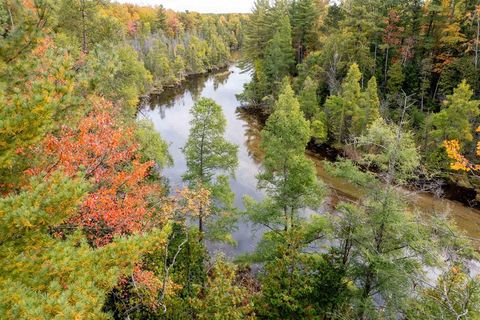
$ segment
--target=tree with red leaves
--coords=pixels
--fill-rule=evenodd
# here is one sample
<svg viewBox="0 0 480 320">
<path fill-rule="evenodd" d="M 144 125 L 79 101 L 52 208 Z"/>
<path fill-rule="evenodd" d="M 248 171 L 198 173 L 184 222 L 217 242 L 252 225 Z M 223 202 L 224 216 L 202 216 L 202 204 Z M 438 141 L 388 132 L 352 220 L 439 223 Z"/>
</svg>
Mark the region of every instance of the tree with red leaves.
<svg viewBox="0 0 480 320">
<path fill-rule="evenodd" d="M 387 24 L 384 30 L 383 38 L 385 51 L 385 60 L 384 79 L 385 83 L 387 82 L 388 66 L 389 61 L 390 49 L 399 46 L 401 43 L 401 35 L 405 29 L 399 26 L 400 18 L 399 14 L 395 10 L 391 10 L 386 21 Z"/>
<path fill-rule="evenodd" d="M 80 171 L 91 185 L 91 189 L 81 206 L 78 215 L 74 216 L 64 228 L 68 228 L 71 224 L 83 227 L 89 239 L 94 245 L 99 246 L 109 243 L 115 235 L 124 235 L 143 231 L 151 225 L 155 210 L 151 206 L 151 200 L 155 196 L 161 194 L 161 188 L 158 184 L 147 182 L 146 179 L 151 173 L 155 162 L 151 161 L 142 162 L 138 144 L 135 140 L 133 126 L 123 126 L 115 116 L 115 110 L 110 102 L 98 97 L 90 97 L 89 101 L 92 105 L 92 109 L 79 124 L 77 128 L 64 126 L 57 135 L 50 134 L 39 149 L 46 156 L 43 164 L 29 171 L 32 175 L 42 172 L 48 173 L 61 168 L 68 176 L 75 177 Z M 167 217 L 159 215 L 155 218 L 165 221 Z"/>
</svg>

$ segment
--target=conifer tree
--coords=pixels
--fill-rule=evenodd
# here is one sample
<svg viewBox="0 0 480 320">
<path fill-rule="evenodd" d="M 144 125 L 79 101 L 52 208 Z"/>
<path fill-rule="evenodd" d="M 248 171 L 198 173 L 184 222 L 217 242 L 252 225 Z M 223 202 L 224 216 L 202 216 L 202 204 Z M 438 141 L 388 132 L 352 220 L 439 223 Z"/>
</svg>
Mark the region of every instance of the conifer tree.
<svg viewBox="0 0 480 320">
<path fill-rule="evenodd" d="M 207 228 L 210 238 L 218 240 L 229 240 L 228 228 L 232 225 L 226 222 L 233 219 L 231 209 L 234 198 L 229 185 L 229 178 L 233 176 L 238 163 L 237 154 L 238 147 L 225 140 L 223 136 L 225 131 L 226 121 L 220 106 L 210 99 L 202 98 L 191 108 L 192 119 L 190 123 L 191 127 L 189 137 L 183 149 L 187 163 L 187 171 L 182 178 L 193 188 L 201 187 L 210 190 L 213 199 L 216 204 L 208 208 L 201 208 L 198 220 L 200 234 L 206 231 L 204 225 L 207 215 L 211 214 L 216 215 L 215 221 L 209 219 Z"/>
<path fill-rule="evenodd" d="M 328 97 L 325 106 L 330 135 L 336 143 L 344 143 L 351 137 L 360 135 L 367 127 L 371 123 L 379 116 L 379 107 L 380 103 L 377 94 L 377 86 L 374 76 L 368 83 L 366 91 L 362 91 L 360 86 L 361 74 L 357 64 L 352 64 L 346 77 L 342 84 L 341 91 L 339 95 Z"/>
<path fill-rule="evenodd" d="M 247 199 L 247 210 L 250 206 L 251 217 L 253 221 L 267 224 L 274 228 L 279 228 L 287 231 L 298 226 L 300 218 L 298 212 L 299 208 L 311 207 L 316 208 L 320 203 L 323 195 L 321 184 L 317 179 L 314 164 L 304 156 L 305 147 L 310 138 L 310 131 L 309 124 L 301 112 L 299 104 L 287 79 L 285 79 L 280 95 L 262 133 L 262 142 L 261 147 L 265 153 L 263 171 L 258 176 L 258 186 L 266 191 L 269 198 L 262 204 L 255 204 L 251 199 Z"/>
<path fill-rule="evenodd" d="M 316 27 L 319 13 L 314 0 L 297 0 L 292 2 L 290 12 L 292 28 L 293 42 L 296 52 L 296 59 L 297 63 L 302 63 L 307 53 L 314 50 L 317 46 L 318 40 Z"/>
<path fill-rule="evenodd" d="M 298 99 L 302 110 L 306 119 L 310 121 L 311 129 L 311 135 L 317 143 L 325 142 L 327 138 L 327 128 L 326 119 L 324 111 L 320 107 L 318 102 L 317 93 L 317 85 L 308 75 L 304 82 L 303 88 L 300 92 Z"/>
<path fill-rule="evenodd" d="M 5 319 L 62 318 L 94 318 L 103 319 L 108 317 L 102 311 L 102 306 L 108 292 L 114 287 L 121 276 L 131 274 L 135 264 L 139 262 L 143 254 L 149 251 L 160 249 L 168 233 L 168 228 L 163 232 L 155 232 L 145 237 L 133 237 L 129 239 L 120 239 L 100 249 L 92 249 L 79 232 L 69 235 L 51 233 L 54 228 L 63 223 L 75 213 L 76 207 L 85 192 L 85 185 L 78 179 L 67 179 L 58 173 L 45 180 L 40 177 L 32 179 L 29 187 L 22 192 L 0 199 L 1 238 L 0 259 L 5 262 L 0 265 L 0 317 Z"/>
<path fill-rule="evenodd" d="M 304 82 L 303 87 L 299 94 L 298 98 L 299 104 L 300 102 L 301 109 L 304 115 L 307 120 L 311 120 L 315 115 L 319 109 L 319 105 L 317 95 L 317 86 L 315 82 L 308 76 L 307 77 Z"/>
<path fill-rule="evenodd" d="M 402 88 L 405 77 L 403 73 L 402 66 L 401 62 L 396 62 L 389 67 L 388 74 L 387 87 L 390 94 L 394 95 L 400 92 L 401 87 Z"/>
<path fill-rule="evenodd" d="M 473 140 L 474 126 L 476 119 L 480 113 L 480 100 L 472 100 L 473 92 L 466 81 L 462 81 L 454 91 L 452 95 L 448 96 L 444 104 L 444 108 L 437 114 L 433 114 L 429 120 L 433 130 L 429 133 L 439 147 L 442 144 L 444 140 L 458 140 L 463 146 Z"/>
<path fill-rule="evenodd" d="M 280 20 L 276 22 L 277 28 L 272 39 L 268 41 L 265 53 L 265 70 L 270 82 L 271 88 L 274 91 L 285 76 L 289 75 L 291 70 L 294 65 L 294 52 L 292 46 L 291 27 L 288 15 L 284 15 L 279 17 Z"/>
</svg>

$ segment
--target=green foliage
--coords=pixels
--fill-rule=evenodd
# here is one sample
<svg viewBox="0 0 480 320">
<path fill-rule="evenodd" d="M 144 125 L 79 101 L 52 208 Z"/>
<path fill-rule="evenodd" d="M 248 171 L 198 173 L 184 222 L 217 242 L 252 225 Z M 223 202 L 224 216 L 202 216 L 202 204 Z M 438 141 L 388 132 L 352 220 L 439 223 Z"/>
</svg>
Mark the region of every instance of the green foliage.
<svg viewBox="0 0 480 320">
<path fill-rule="evenodd" d="M 153 44 L 152 50 L 148 51 L 144 59 L 145 67 L 150 71 L 154 78 L 155 84 L 160 87 L 164 85 L 172 84 L 176 83 L 177 78 L 173 71 L 169 57 L 168 53 L 168 49 L 164 42 L 159 40 L 155 40 Z"/>
<path fill-rule="evenodd" d="M 319 111 L 319 105 L 317 97 L 317 86 L 315 82 L 309 77 L 307 77 L 304 82 L 303 87 L 298 97 L 299 102 L 302 110 L 307 120 L 311 120 Z"/>
<path fill-rule="evenodd" d="M 376 80 L 373 78 L 368 82 L 367 89 L 362 92 L 360 85 L 360 81 L 362 76 L 357 64 L 352 64 L 347 75 L 342 84 L 341 94 L 330 96 L 325 103 L 325 109 L 330 135 L 335 142 L 340 143 L 345 143 L 348 139 L 359 135 L 366 130 L 369 124 L 379 117 L 379 107 L 380 103 L 377 94 Z"/>
<path fill-rule="evenodd" d="M 295 63 L 294 50 L 292 47 L 292 31 L 291 22 L 288 13 L 288 7 L 286 2 L 282 1 L 275 2 L 273 6 L 270 5 L 269 1 L 259 0 L 254 3 L 254 8 L 245 32 L 245 42 L 243 68 L 254 70 L 253 80 L 246 86 L 242 100 L 255 105 L 265 105 L 267 101 L 272 103 L 273 99 L 267 100 L 263 97 L 270 96 L 277 97 L 277 92 L 281 85 L 281 81 L 293 71 Z"/>
<path fill-rule="evenodd" d="M 252 15 L 211 15 L 119 4 L 98 0 L 23 1 L 11 0 L 0 2 L 0 258 L 0 301 L 0 319 L 88 318 L 189 319 L 310 319 L 395 319 L 399 317 L 418 319 L 478 318 L 480 311 L 479 279 L 473 277 L 469 264 L 478 256 L 455 226 L 442 217 L 420 218 L 398 186 L 413 178 L 421 160 L 414 138 L 422 136 L 428 169 L 444 165 L 443 140 L 458 140 L 469 157 L 475 155 L 474 136 L 479 114 L 478 87 L 478 9 L 473 1 L 410 1 L 352 0 L 330 5 L 321 0 L 276 1 L 256 0 Z M 158 89 L 179 84 L 189 75 L 207 72 L 228 65 L 231 51 L 244 47 L 243 67 L 253 75 L 241 98 L 246 103 L 269 106 L 270 115 L 263 130 L 261 147 L 266 154 L 258 185 L 268 195 L 261 203 L 245 197 L 246 215 L 253 224 L 267 229 L 253 254 L 238 259 L 247 262 L 264 262 L 257 279 L 247 288 L 237 269 L 220 256 L 210 270 L 204 238 L 233 242 L 230 232 L 236 221 L 229 182 L 238 166 L 237 147 L 224 140 L 226 122 L 220 106 L 210 99 L 200 99 L 192 109 L 191 133 L 184 149 L 188 169 L 184 177 L 194 195 L 212 196 L 210 204 L 199 206 L 199 231 L 187 228 L 185 213 L 178 217 L 174 202 L 162 192 L 151 201 L 160 206 L 141 230 L 149 233 L 116 239 L 101 248 L 93 249 L 71 221 L 81 213 L 78 208 L 88 192 L 103 187 L 93 179 L 91 186 L 75 169 L 67 179 L 54 162 L 39 176 L 37 164 L 47 159 L 36 151 L 48 135 L 58 135 L 63 124 L 74 129 L 82 115 L 91 111 L 89 99 L 93 94 L 112 101 L 123 116 L 117 125 L 132 124 L 139 96 L 151 89 L 152 82 Z M 340 148 L 353 140 L 357 149 L 351 150 L 356 162 L 347 160 L 325 165 L 328 172 L 353 184 L 359 190 L 360 198 L 333 206 L 332 214 L 318 215 L 314 211 L 321 205 L 325 191 L 312 162 L 305 157 L 305 147 L 312 137 L 319 143 L 330 141 Z M 138 144 L 140 161 L 155 161 L 160 169 L 172 163 L 167 146 L 148 121 L 137 121 L 131 145 Z M 398 92 L 405 92 L 405 107 L 413 107 L 399 127 L 390 123 L 394 114 L 379 111 L 397 108 Z M 139 283 L 131 276 L 134 269 L 145 268 L 154 281 Z M 171 227 L 158 214 L 170 212 L 177 222 Z M 298 101 L 286 79 L 293 75 Z M 121 192 L 113 193 L 126 204 L 130 199 Z M 429 267 L 438 272 L 438 280 L 428 275 Z M 418 132 L 401 132 L 405 123 Z M 151 229 L 150 225 L 164 225 L 163 230 Z M 378 87 L 375 76 L 386 80 Z M 129 182 L 119 181 L 121 191 Z"/>
<path fill-rule="evenodd" d="M 210 99 L 203 98 L 195 103 L 191 110 L 192 117 L 189 137 L 183 151 L 185 153 L 187 164 L 187 171 L 182 178 L 189 183 L 192 188 L 199 187 L 203 187 L 210 190 L 214 199 L 220 203 L 212 205 L 211 210 L 216 216 L 216 220 L 211 224 L 218 227 L 224 225 L 223 232 L 215 231 L 210 235 L 217 240 L 226 240 L 230 239 L 228 232 L 232 225 L 226 221 L 232 221 L 231 209 L 233 202 L 233 194 L 230 189 L 228 177 L 234 177 L 234 172 L 238 164 L 237 154 L 238 147 L 226 141 L 223 137 L 226 125 L 226 120 L 223 114 L 220 106 Z M 200 232 L 203 232 L 203 218 L 201 213 L 199 219 L 199 226 Z"/>
<path fill-rule="evenodd" d="M 303 113 L 306 119 L 310 120 L 311 128 L 311 135 L 317 143 L 321 143 L 327 141 L 327 129 L 326 116 L 323 110 L 321 110 L 318 102 L 317 95 L 317 86 L 315 82 L 308 76 L 307 77 L 304 82 L 303 88 L 300 92 L 298 99 Z"/>
<path fill-rule="evenodd" d="M 304 60 L 302 63 L 297 65 L 297 69 L 298 73 L 297 77 L 295 77 L 295 90 L 299 91 L 303 88 L 306 78 L 309 77 L 316 83 L 318 90 L 318 83 L 322 81 L 323 70 L 321 66 L 321 51 L 316 51 L 310 53 Z"/>
<path fill-rule="evenodd" d="M 115 102 L 125 114 L 130 115 L 134 114 L 139 101 L 138 97 L 149 90 L 152 80 L 152 76 L 145 68 L 142 62 L 139 61 L 137 53 L 133 48 L 127 45 L 116 47 L 98 46 L 93 49 L 87 57 L 87 61 L 82 74 L 87 84 L 90 91 L 97 93 Z"/>
<path fill-rule="evenodd" d="M 48 19 L 51 8 L 50 2 L 45 0 L 37 1 L 35 8 L 27 8 L 21 0 L 13 0 L 11 1 L 3 1 L 0 5 L 0 70 L 4 68 L 4 63 L 11 63 L 15 60 L 22 58 L 30 53 L 30 50 L 36 46 L 41 40 L 44 33 L 43 27 L 47 26 Z"/>
<path fill-rule="evenodd" d="M 244 288 L 236 284 L 236 276 L 237 268 L 232 264 L 227 262 L 223 256 L 218 256 L 210 271 L 206 284 L 202 289 L 202 294 L 192 299 L 192 307 L 196 310 L 195 315 L 197 319 L 202 319 L 207 320 L 211 319 L 220 320 L 233 320 L 256 319 L 253 312 L 252 303 L 250 301 L 250 293 Z"/>
<path fill-rule="evenodd" d="M 136 130 L 135 135 L 138 142 L 140 146 L 139 151 L 143 156 L 143 161 L 148 161 L 153 160 L 158 165 L 162 168 L 172 165 L 173 161 L 168 151 L 168 144 L 164 141 L 156 130 L 152 122 L 148 120 L 139 120 L 136 124 Z"/>
<path fill-rule="evenodd" d="M 130 273 L 145 252 L 158 248 L 168 233 L 168 229 L 163 232 L 155 232 L 148 236 L 120 239 L 100 249 L 92 249 L 78 232 L 62 239 L 61 235 L 51 234 L 51 230 L 72 216 L 85 191 L 85 186 L 78 179 L 70 180 L 56 174 L 44 181 L 40 178 L 32 180 L 28 189 L 0 200 L 0 215 L 2 232 L 0 251 L 0 259 L 10 262 L 0 265 L 0 316 L 5 319 L 18 318 L 53 318 L 57 317 L 78 318 L 108 318 L 102 311 L 102 304 L 108 291 L 114 287 L 121 275 Z"/>
<path fill-rule="evenodd" d="M 314 0 L 300 0 L 292 2 L 290 13 L 292 24 L 293 43 L 295 48 L 297 48 L 297 60 L 300 64 L 304 58 L 306 53 L 312 51 L 318 47 L 318 36 L 316 28 L 317 21 L 320 13 Z"/>
<path fill-rule="evenodd" d="M 452 95 L 448 96 L 444 104 L 444 108 L 438 113 L 431 116 L 429 122 L 432 129 L 429 133 L 438 148 L 442 144 L 444 140 L 458 140 L 463 146 L 473 140 L 474 124 L 480 112 L 480 101 L 476 100 L 472 100 L 473 93 L 469 85 L 463 80 L 454 91 Z"/>
<path fill-rule="evenodd" d="M 61 59 L 56 56 L 62 51 L 47 50 L 44 57 L 33 56 L 27 61 L 22 60 L 17 63 L 12 63 L 2 73 L 0 85 L 2 89 L 0 95 L 0 170 L 3 182 L 8 182 L 5 175 L 10 175 L 17 170 L 21 171 L 26 165 L 20 151 L 33 146 L 41 140 L 44 136 L 54 125 L 54 121 L 65 114 L 64 106 L 73 103 L 72 83 L 74 76 L 71 71 L 72 63 L 71 59 Z M 53 83 L 46 76 L 46 74 L 59 80 L 58 84 Z M 19 179 L 16 175 L 13 179 Z"/>
<path fill-rule="evenodd" d="M 56 8 L 57 27 L 60 32 L 66 33 L 69 37 L 75 40 L 76 48 L 80 49 L 85 53 L 98 44 L 111 44 L 115 45 L 121 42 L 124 37 L 123 28 L 118 20 L 109 16 L 100 14 L 100 10 L 104 3 L 98 0 L 61 0 Z"/>
<path fill-rule="evenodd" d="M 281 251 L 271 250 L 289 241 L 296 241 L 298 250 L 316 240 L 323 234 L 326 227 L 323 219 L 302 216 L 299 209 L 306 208 L 316 208 L 320 205 L 325 192 L 322 183 L 317 180 L 314 164 L 304 156 L 305 147 L 310 138 L 310 132 L 309 123 L 304 117 L 299 104 L 288 81 L 284 81 L 283 89 L 263 130 L 261 147 L 265 153 L 263 171 L 257 176 L 258 186 L 266 191 L 267 196 L 263 201 L 258 203 L 249 197 L 245 198 L 246 214 L 253 223 L 270 229 L 263 236 L 254 253 L 242 259 L 248 261 L 272 261 L 272 259 L 283 259 Z"/>
<path fill-rule="evenodd" d="M 439 80 L 438 87 L 439 96 L 443 98 L 447 96 L 452 93 L 457 86 L 464 80 L 473 88 L 478 88 L 479 84 L 480 78 L 474 65 L 472 60 L 470 56 L 465 56 L 456 59 L 448 65 L 442 73 Z"/>
<path fill-rule="evenodd" d="M 402 133 L 397 126 L 386 124 L 383 119 L 378 119 L 370 126 L 365 134 L 358 138 L 357 144 L 364 153 L 361 162 L 367 166 L 373 166 L 390 175 L 394 175 L 398 182 L 404 181 L 409 178 L 413 177 L 415 170 L 420 166 L 420 158 L 413 136 L 410 132 Z"/>
<path fill-rule="evenodd" d="M 156 17 L 154 25 L 154 30 L 159 31 L 165 31 L 167 28 L 167 16 L 165 11 L 166 11 L 162 4 L 157 8 Z"/>
<path fill-rule="evenodd" d="M 219 170 L 223 171 L 232 176 L 238 163 L 236 155 L 237 151 L 237 146 L 227 142 L 223 137 L 226 125 L 226 120 L 220 106 L 210 99 L 203 98 L 196 102 L 191 111 L 192 116 L 190 134 L 184 150 L 187 160 L 188 172 L 184 175 L 184 179 L 192 184 L 199 183 L 207 184 L 212 181 L 215 175 Z"/>
<path fill-rule="evenodd" d="M 250 62 L 251 63 L 263 59 L 268 41 L 272 35 L 272 22 L 270 14 L 271 9 L 269 0 L 255 0 L 253 6 L 251 15 L 245 29 L 244 53 L 246 62 Z"/>
<path fill-rule="evenodd" d="M 390 94 L 398 94 L 403 85 L 404 80 L 405 82 L 405 77 L 402 69 L 403 69 L 401 62 L 397 62 L 393 64 L 389 67 L 388 74 L 388 78 L 387 87 Z"/>
<path fill-rule="evenodd" d="M 304 156 L 305 147 L 310 138 L 310 132 L 309 123 L 304 118 L 297 100 L 289 84 L 285 82 L 277 102 L 274 107 L 274 111 L 270 116 L 262 132 L 262 140 L 261 147 L 265 153 L 264 164 L 264 171 L 258 176 L 259 187 L 265 189 L 268 195 L 273 198 L 279 207 L 283 208 L 285 214 L 289 211 L 295 211 L 300 208 L 307 206 L 315 207 L 319 205 L 322 193 L 320 185 L 316 177 L 314 164 Z M 286 217 L 285 225 L 286 229 L 294 222 L 289 220 L 296 218 L 292 215 L 290 218 Z"/>
<path fill-rule="evenodd" d="M 344 277 L 344 271 L 341 266 L 333 264 L 328 257 L 316 254 L 303 254 L 284 248 L 287 252 L 272 261 L 266 263 L 264 271 L 260 278 L 262 290 L 257 303 L 258 314 L 263 319 L 297 319 L 320 318 L 325 316 L 345 303 L 349 294 L 347 284 Z"/>
<path fill-rule="evenodd" d="M 451 270 L 441 274 L 435 287 L 431 288 L 425 288 L 418 301 L 413 301 L 408 311 L 409 317 L 429 320 L 438 319 L 445 319 L 462 317 L 462 314 L 475 320 L 480 312 L 480 281 L 469 275 L 468 272 L 455 267 Z"/>
<path fill-rule="evenodd" d="M 332 224 L 334 228 L 334 236 L 340 243 L 335 254 L 341 257 L 342 264 L 345 268 L 347 277 L 356 288 L 352 303 L 358 318 L 375 319 L 381 317 L 392 317 L 405 307 L 411 292 L 411 282 L 423 274 L 422 265 L 420 261 L 423 254 L 428 255 L 426 250 L 433 250 L 424 247 L 427 242 L 428 234 L 418 221 L 418 217 L 411 214 L 407 209 L 405 202 L 394 187 L 368 183 L 365 187 L 366 196 L 362 200 L 360 205 L 348 204 L 340 204 L 337 208 L 339 216 L 332 216 Z M 364 180 L 364 174 L 350 164 L 349 175 L 353 181 Z M 374 296 L 381 296 L 381 307 L 377 308 L 374 301 Z"/>
<path fill-rule="evenodd" d="M 278 22 L 278 28 L 274 34 L 273 38 L 268 41 L 265 53 L 265 71 L 269 82 L 268 82 L 273 93 L 274 93 L 278 86 L 285 76 L 289 75 L 290 71 L 294 64 L 294 56 L 292 47 L 291 30 L 290 22 L 288 16 L 282 16 Z"/>
</svg>

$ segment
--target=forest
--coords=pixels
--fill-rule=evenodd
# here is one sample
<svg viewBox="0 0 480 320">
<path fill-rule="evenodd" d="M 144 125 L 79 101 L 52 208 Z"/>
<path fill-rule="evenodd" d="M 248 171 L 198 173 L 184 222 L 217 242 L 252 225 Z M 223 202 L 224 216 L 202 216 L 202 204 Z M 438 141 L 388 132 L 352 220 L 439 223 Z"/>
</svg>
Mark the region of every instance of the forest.
<svg viewBox="0 0 480 320">
<path fill-rule="evenodd" d="M 254 0 L 251 13 L 209 14 L 101 0 L 1 0 L 0 9 L 0 319 L 311 319 L 326 320 L 435 319 L 480 320 L 480 169 L 480 3 L 475 0 Z M 186 127 L 185 141 L 164 134 L 166 109 L 155 110 L 155 98 L 166 96 L 167 108 L 180 108 L 186 113 L 171 120 L 176 130 Z M 185 104 L 178 92 L 204 78 L 213 77 L 212 92 L 223 86 L 227 99 L 213 99 L 206 80 Z M 413 200 L 418 195 L 426 195 L 440 207 L 428 210 Z M 239 244 L 238 233 L 252 239 L 251 250 L 230 251 Z M 251 171 L 255 196 L 233 183 L 247 183 Z M 229 80 L 233 75 L 245 79 L 237 93 Z M 239 122 L 245 132 L 228 126 Z M 171 168 L 180 169 L 176 183 Z M 355 191 L 355 196 L 345 196 L 347 187 Z M 158 112 L 162 121 L 147 116 Z M 456 212 L 468 207 L 467 215 Z"/>
</svg>

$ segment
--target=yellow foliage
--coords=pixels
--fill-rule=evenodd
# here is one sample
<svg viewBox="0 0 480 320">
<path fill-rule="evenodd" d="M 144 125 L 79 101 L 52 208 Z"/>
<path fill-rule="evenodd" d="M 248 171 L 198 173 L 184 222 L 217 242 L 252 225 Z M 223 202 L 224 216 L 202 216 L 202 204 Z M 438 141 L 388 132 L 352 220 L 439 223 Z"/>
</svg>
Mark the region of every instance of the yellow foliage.
<svg viewBox="0 0 480 320">
<path fill-rule="evenodd" d="M 461 148 L 460 144 L 458 140 L 444 140 L 444 146 L 446 150 L 448 156 L 452 161 L 450 168 L 457 171 L 464 171 L 468 172 L 473 171 L 480 171 L 480 165 L 474 164 L 470 161 L 463 155 L 461 153 Z M 476 152 L 477 156 L 480 156 L 480 140 L 477 144 Z M 476 132 L 480 132 L 480 127 L 476 128 Z"/>
</svg>

